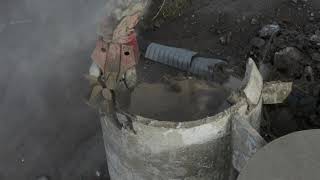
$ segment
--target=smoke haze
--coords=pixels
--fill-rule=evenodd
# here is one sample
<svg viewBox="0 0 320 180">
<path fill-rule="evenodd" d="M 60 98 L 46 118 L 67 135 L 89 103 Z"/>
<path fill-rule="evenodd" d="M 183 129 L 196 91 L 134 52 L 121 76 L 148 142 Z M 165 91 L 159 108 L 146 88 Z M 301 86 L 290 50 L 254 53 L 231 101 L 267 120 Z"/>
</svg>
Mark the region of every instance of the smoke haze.
<svg viewBox="0 0 320 180">
<path fill-rule="evenodd" d="M 95 171 L 105 164 L 103 145 L 100 132 L 100 123 L 95 111 L 87 107 L 84 102 L 84 97 L 88 91 L 86 82 L 83 78 L 91 62 L 90 55 L 94 47 L 97 31 L 97 26 L 101 16 L 106 14 L 121 2 L 114 0 L 105 5 L 107 0 L 2 0 L 0 5 L 0 135 L 0 179 L 8 180 L 23 179 L 34 179 L 39 175 L 45 174 L 55 179 L 79 179 L 80 175 L 89 176 L 94 175 Z"/>
</svg>

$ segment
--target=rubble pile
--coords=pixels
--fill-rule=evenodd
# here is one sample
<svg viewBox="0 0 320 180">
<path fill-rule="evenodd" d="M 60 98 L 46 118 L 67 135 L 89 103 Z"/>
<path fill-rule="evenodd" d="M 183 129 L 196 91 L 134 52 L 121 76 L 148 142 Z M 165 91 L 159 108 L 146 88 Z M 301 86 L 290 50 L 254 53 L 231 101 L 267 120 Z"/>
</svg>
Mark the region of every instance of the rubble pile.
<svg viewBox="0 0 320 180">
<path fill-rule="evenodd" d="M 270 122 L 268 125 L 272 127 L 269 133 L 278 136 L 286 134 L 293 131 L 306 129 L 319 128 L 320 126 L 320 39 L 320 23 L 312 23 L 308 24 L 303 27 L 293 27 L 281 22 L 263 26 L 254 38 L 250 42 L 251 46 L 249 56 L 256 60 L 265 81 L 293 81 L 293 91 L 285 104 L 278 107 L 271 107 L 267 108 L 267 118 Z"/>
</svg>

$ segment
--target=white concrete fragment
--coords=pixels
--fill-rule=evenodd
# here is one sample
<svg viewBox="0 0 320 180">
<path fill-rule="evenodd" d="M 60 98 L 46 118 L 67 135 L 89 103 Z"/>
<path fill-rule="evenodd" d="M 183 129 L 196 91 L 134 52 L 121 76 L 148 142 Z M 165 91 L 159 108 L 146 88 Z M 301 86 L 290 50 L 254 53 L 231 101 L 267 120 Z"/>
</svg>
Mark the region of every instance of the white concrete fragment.
<svg viewBox="0 0 320 180">
<path fill-rule="evenodd" d="M 91 66 L 90 65 L 89 73 L 90 75 L 96 77 L 96 78 L 100 77 L 101 73 L 101 71 L 99 67 L 96 63 L 93 62 Z"/>
<path fill-rule="evenodd" d="M 243 83 L 244 84 L 246 84 L 246 86 L 243 91 L 245 94 L 249 102 L 254 105 L 258 104 L 259 100 L 260 99 L 263 86 L 263 79 L 254 61 L 250 58 L 249 59 L 247 64 L 245 77 Z"/>
<path fill-rule="evenodd" d="M 279 104 L 284 102 L 290 94 L 292 90 L 292 87 L 293 83 L 291 82 L 266 82 L 264 85 L 262 93 L 263 101 L 264 104 Z"/>
</svg>

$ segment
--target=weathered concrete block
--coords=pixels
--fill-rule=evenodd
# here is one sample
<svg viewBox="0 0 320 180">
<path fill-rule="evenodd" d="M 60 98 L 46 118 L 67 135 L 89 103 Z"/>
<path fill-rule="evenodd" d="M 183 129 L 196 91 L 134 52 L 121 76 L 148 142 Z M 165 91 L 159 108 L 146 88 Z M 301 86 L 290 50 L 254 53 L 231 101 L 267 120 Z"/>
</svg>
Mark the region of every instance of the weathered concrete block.
<svg viewBox="0 0 320 180">
<path fill-rule="evenodd" d="M 293 83 L 291 82 L 266 82 L 264 85 L 262 93 L 263 101 L 264 104 L 279 104 L 284 102 L 290 94 L 292 90 L 292 87 Z"/>
<path fill-rule="evenodd" d="M 263 79 L 254 61 L 250 58 L 249 59 L 247 65 L 247 69 L 243 83 L 244 84 L 246 85 L 243 91 L 244 91 L 245 94 L 247 98 L 250 103 L 255 105 L 258 104 L 263 86 Z"/>
</svg>

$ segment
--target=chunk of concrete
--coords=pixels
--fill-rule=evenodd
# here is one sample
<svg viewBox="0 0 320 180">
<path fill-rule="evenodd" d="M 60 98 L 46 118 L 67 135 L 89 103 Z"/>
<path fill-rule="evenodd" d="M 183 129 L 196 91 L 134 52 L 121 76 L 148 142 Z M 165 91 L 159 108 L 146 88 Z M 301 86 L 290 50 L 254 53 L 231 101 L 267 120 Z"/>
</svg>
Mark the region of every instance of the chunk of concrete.
<svg viewBox="0 0 320 180">
<path fill-rule="evenodd" d="M 250 104 L 257 105 L 260 99 L 263 86 L 263 79 L 253 59 L 249 58 L 246 69 L 245 77 L 243 81 L 243 84 L 246 84 L 245 88 L 243 90 Z"/>
<path fill-rule="evenodd" d="M 274 58 L 274 64 L 275 68 L 276 68 L 282 72 L 292 75 L 296 73 L 301 71 L 301 67 L 298 65 L 300 60 L 301 61 L 304 57 L 303 54 L 297 48 L 293 47 L 287 47 L 275 53 Z"/>
<path fill-rule="evenodd" d="M 266 144 L 266 142 L 261 136 L 256 129 L 254 129 L 248 121 L 246 121 L 244 117 L 239 115 L 235 115 L 232 121 L 232 138 L 233 154 L 232 163 L 236 170 L 239 172 L 243 169 L 251 157 L 260 149 Z"/>
<path fill-rule="evenodd" d="M 277 24 L 268 24 L 270 25 L 265 25 L 259 32 L 259 36 L 262 37 L 269 37 L 273 35 L 274 34 L 278 33 L 280 30 L 280 26 Z"/>
<path fill-rule="evenodd" d="M 292 90 L 292 87 L 293 83 L 291 82 L 266 82 L 264 85 L 262 93 L 263 103 L 266 104 L 279 104 L 284 102 L 290 94 Z"/>
</svg>

